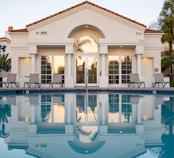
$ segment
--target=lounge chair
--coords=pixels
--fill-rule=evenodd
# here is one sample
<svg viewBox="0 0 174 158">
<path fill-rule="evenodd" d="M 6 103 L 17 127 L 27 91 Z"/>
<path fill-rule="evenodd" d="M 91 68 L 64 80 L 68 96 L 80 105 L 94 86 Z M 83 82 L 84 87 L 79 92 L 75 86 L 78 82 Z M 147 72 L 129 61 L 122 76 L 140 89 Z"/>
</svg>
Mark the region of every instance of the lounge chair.
<svg viewBox="0 0 174 158">
<path fill-rule="evenodd" d="M 49 84 L 49 88 L 52 87 L 53 89 L 53 85 L 56 84 L 61 84 L 61 87 L 63 87 L 63 83 L 62 76 L 61 74 L 56 74 L 52 76 L 52 80 Z"/>
<path fill-rule="evenodd" d="M 16 87 L 19 87 L 19 83 L 17 82 L 16 81 L 17 73 L 9 73 L 7 76 L 7 81 L 1 82 L 3 84 L 8 88 L 10 84 L 12 88 L 13 83 Z"/>
<path fill-rule="evenodd" d="M 39 81 L 39 74 L 35 73 L 31 73 L 29 77 L 29 81 L 28 82 L 24 82 L 24 89 L 26 84 L 29 88 L 33 85 L 32 84 L 36 86 L 34 87 L 38 86 L 39 89 L 41 87 L 41 83 Z"/>
<path fill-rule="evenodd" d="M 154 88 L 157 84 L 159 88 L 160 85 L 161 84 L 163 88 L 168 84 L 170 84 L 170 82 L 166 82 L 164 81 L 164 77 L 162 73 L 154 73 L 154 76 L 155 82 L 152 83 L 152 87 Z"/>
<path fill-rule="evenodd" d="M 138 73 L 132 73 L 128 74 L 130 75 L 130 81 L 128 85 L 129 88 L 132 84 L 134 88 L 135 85 L 137 85 L 137 87 L 141 87 L 142 84 L 145 88 L 145 82 L 139 80 L 139 76 Z"/>
</svg>

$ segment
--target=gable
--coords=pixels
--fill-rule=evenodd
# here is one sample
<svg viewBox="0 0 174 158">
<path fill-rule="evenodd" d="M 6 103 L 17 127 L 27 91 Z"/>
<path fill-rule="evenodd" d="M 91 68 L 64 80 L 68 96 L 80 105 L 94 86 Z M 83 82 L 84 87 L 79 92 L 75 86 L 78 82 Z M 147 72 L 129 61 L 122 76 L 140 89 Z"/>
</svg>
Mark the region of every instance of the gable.
<svg viewBox="0 0 174 158">
<path fill-rule="evenodd" d="M 96 14 L 100 14 L 104 16 L 112 19 L 117 21 L 121 23 L 129 24 L 131 26 L 143 28 L 145 29 L 146 26 L 142 24 L 128 18 L 114 12 L 102 7 L 90 2 L 86 1 L 79 4 L 67 9 L 52 15 L 37 21 L 27 25 L 28 26 L 26 26 L 28 30 L 32 30 L 36 28 L 38 28 L 42 26 L 47 25 L 56 21 L 60 20 L 77 13 L 82 11 L 83 10 L 89 10 L 95 12 Z M 92 18 L 91 16 L 90 18 Z"/>
<path fill-rule="evenodd" d="M 27 29 L 29 32 L 30 40 L 32 40 L 36 38 L 42 38 L 42 40 L 45 38 L 49 39 L 49 38 L 53 39 L 60 38 L 58 39 L 63 39 L 68 38 L 71 32 L 75 29 L 80 26 L 87 26 L 89 25 L 95 27 L 99 30 L 101 31 L 101 32 L 107 40 L 110 39 L 121 43 L 122 41 L 126 42 L 127 40 L 128 44 L 131 41 L 137 42 L 144 39 L 144 37 L 145 25 L 136 22 L 132 20 L 122 16 L 118 14 L 101 7 L 87 1 L 84 2 L 72 7 L 45 18 L 28 25 L 27 24 Z M 141 33 L 141 38 L 140 40 L 140 36 L 137 35 L 137 33 Z M 39 35 L 47 35 L 45 36 L 37 36 Z"/>
</svg>

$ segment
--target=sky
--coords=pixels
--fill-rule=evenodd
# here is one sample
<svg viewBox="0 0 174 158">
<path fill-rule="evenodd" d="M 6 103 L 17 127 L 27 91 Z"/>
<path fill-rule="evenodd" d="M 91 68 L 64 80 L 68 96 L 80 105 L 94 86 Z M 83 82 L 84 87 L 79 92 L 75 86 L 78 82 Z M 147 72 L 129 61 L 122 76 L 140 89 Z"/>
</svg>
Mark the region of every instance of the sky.
<svg viewBox="0 0 174 158">
<path fill-rule="evenodd" d="M 1 7 L 0 12 L 0 37 L 4 37 L 5 36 L 5 32 L 8 30 L 8 26 L 13 26 L 13 29 L 23 29 L 29 24 L 44 18 L 61 11 L 78 4 L 83 2 L 86 0 L 3 0 L 0 4 Z M 145 25 L 148 27 L 153 21 L 157 21 L 159 15 L 161 11 L 164 1 L 165 0 L 88 0 L 88 1 L 115 12 L 119 14 L 129 18 Z"/>
</svg>

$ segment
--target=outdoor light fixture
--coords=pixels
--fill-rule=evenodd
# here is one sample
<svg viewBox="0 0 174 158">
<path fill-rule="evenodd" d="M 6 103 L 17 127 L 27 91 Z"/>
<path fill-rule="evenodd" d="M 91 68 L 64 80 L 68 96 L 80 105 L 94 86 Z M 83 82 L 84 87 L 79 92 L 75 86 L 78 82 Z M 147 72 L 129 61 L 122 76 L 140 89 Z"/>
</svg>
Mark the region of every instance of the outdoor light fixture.
<svg viewBox="0 0 174 158">
<path fill-rule="evenodd" d="M 158 68 L 155 68 L 154 71 L 157 72 L 158 72 Z"/>
<path fill-rule="evenodd" d="M 1 51 L 5 52 L 6 46 L 5 45 L 1 45 L 0 43 L 0 51 L 3 50 Z"/>
<path fill-rule="evenodd" d="M 39 31 L 41 32 L 37 31 L 36 34 L 39 34 L 44 35 L 48 33 L 45 31 Z"/>
</svg>

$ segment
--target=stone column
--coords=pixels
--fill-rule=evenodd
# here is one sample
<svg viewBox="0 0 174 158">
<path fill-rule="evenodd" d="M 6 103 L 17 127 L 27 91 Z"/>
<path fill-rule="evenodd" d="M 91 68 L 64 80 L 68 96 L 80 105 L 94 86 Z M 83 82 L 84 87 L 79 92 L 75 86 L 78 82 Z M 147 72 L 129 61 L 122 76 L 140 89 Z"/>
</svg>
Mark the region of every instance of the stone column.
<svg viewBox="0 0 174 158">
<path fill-rule="evenodd" d="M 141 77 L 141 55 L 139 54 L 135 56 L 138 58 L 136 59 L 137 65 L 136 63 L 137 67 L 137 72 Z"/>
<path fill-rule="evenodd" d="M 137 72 L 139 75 L 140 78 L 141 76 L 141 64 L 142 66 L 141 61 L 142 63 L 141 58 L 144 53 L 144 45 L 136 45 L 136 52 L 135 53 L 136 57 L 136 61 L 137 63 L 136 64 L 137 68 Z"/>
<path fill-rule="evenodd" d="M 31 73 L 35 73 L 36 71 L 36 56 L 37 55 L 33 54 L 31 56 Z"/>
<path fill-rule="evenodd" d="M 144 125 L 142 123 L 142 107 L 141 109 L 143 100 L 142 97 L 139 101 L 139 104 L 137 104 L 137 118 L 136 129 L 136 133 L 144 133 Z"/>
<path fill-rule="evenodd" d="M 35 73 L 36 71 L 36 60 L 37 50 L 37 46 L 35 45 L 33 46 L 29 46 L 29 53 L 31 56 L 31 73 Z"/>
<path fill-rule="evenodd" d="M 107 71 L 106 73 L 107 67 L 108 65 L 106 61 L 107 59 L 106 60 L 106 56 L 108 53 L 108 46 L 106 45 L 100 45 L 100 47 L 99 51 L 101 60 L 99 61 L 101 61 L 100 66 L 101 69 L 99 69 L 100 73 L 98 74 L 100 74 L 99 79 L 99 87 L 108 87 L 108 78 Z"/>
<path fill-rule="evenodd" d="M 73 61 L 72 63 L 73 57 L 72 59 L 74 49 L 73 44 L 69 44 L 65 46 L 65 51 L 66 57 L 65 68 L 64 81 L 65 87 L 70 88 L 74 87 L 74 80 L 72 75 L 72 71 L 73 69 L 71 68 L 74 68 Z"/>
<path fill-rule="evenodd" d="M 109 105 L 108 100 L 108 94 L 100 94 L 99 97 L 99 103 L 98 110 L 99 108 L 98 112 L 99 118 L 98 116 L 100 123 L 100 133 L 107 133 L 108 129 L 108 103 Z"/>
<path fill-rule="evenodd" d="M 75 111 L 75 107 L 73 106 L 76 106 L 72 103 L 74 103 L 74 94 L 65 94 L 64 99 L 65 97 L 65 106 L 64 104 L 65 108 L 65 133 L 68 134 L 72 134 L 73 132 L 73 124 L 76 124 L 72 121 L 76 121 L 77 120 L 73 117 L 75 114 L 74 115 Z"/>
<path fill-rule="evenodd" d="M 31 105 L 31 123 L 35 123 L 35 105 Z"/>
</svg>

